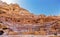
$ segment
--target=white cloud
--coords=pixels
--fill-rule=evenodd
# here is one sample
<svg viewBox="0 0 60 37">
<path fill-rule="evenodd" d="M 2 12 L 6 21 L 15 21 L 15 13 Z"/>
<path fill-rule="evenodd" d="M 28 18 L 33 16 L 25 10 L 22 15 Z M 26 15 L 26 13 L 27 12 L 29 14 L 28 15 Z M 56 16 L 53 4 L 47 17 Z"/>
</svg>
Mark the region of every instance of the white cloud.
<svg viewBox="0 0 60 37">
<path fill-rule="evenodd" d="M 0 0 L 7 3 L 8 4 L 12 3 L 16 3 L 17 0 Z"/>
</svg>

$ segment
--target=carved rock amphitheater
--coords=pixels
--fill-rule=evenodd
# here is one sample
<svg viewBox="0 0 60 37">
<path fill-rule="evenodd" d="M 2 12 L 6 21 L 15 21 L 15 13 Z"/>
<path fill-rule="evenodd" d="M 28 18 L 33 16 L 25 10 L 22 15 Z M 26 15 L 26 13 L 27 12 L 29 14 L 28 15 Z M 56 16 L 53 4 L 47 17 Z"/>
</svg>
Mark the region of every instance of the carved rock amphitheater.
<svg viewBox="0 0 60 37">
<path fill-rule="evenodd" d="M 31 13 L 27 10 L 21 7 L 17 4 L 8 4 L 4 2 L 0 1 L 0 35 L 21 35 L 19 34 L 28 35 L 26 34 L 30 35 L 28 34 L 37 35 L 56 35 L 60 34 L 60 16 L 46 16 L 42 14 L 38 15 L 33 14 Z"/>
</svg>

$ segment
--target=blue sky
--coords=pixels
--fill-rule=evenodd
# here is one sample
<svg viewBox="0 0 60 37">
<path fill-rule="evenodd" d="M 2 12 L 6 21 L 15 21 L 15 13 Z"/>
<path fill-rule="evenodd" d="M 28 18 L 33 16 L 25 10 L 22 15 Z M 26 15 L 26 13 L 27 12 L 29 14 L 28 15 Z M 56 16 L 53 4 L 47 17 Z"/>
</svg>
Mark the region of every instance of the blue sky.
<svg viewBox="0 0 60 37">
<path fill-rule="evenodd" d="M 50 15 L 60 15 L 60 0 L 20 0 L 16 1 L 21 7 L 26 9 L 30 11 L 32 13 L 36 14 L 37 15 L 41 14 Z"/>
</svg>

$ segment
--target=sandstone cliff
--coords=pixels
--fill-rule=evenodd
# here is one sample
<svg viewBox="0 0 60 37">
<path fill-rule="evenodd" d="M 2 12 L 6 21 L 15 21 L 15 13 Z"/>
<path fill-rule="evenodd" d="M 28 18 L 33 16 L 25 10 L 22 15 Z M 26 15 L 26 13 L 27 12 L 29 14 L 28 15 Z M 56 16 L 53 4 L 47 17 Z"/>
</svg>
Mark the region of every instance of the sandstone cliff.
<svg viewBox="0 0 60 37">
<path fill-rule="evenodd" d="M 8 35 L 6 34 L 10 35 L 15 34 L 13 35 L 20 34 L 33 34 L 36 35 L 34 34 L 38 35 L 36 34 L 45 35 L 56 34 L 60 34 L 60 16 L 46 16 L 42 14 L 40 15 L 35 15 L 31 13 L 27 10 L 23 8 L 22 8 L 17 4 L 8 4 L 4 2 L 1 1 L 0 4 L 0 29 L 2 29 L 4 30 L 1 31 L 4 31 L 5 35 Z M 3 28 L 4 28 L 8 28 L 5 30 Z"/>
</svg>

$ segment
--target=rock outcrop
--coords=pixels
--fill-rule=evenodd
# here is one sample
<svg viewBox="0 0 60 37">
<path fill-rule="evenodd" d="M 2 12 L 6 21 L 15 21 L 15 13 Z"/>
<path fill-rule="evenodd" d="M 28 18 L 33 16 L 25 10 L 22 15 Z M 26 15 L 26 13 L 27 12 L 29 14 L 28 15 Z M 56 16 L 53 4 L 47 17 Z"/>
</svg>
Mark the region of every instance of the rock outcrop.
<svg viewBox="0 0 60 37">
<path fill-rule="evenodd" d="M 30 34 L 39 35 L 37 34 L 42 35 L 44 35 L 57 34 L 55 35 L 60 34 L 60 16 L 46 16 L 42 14 L 43 15 L 35 15 L 31 13 L 27 10 L 20 7 L 19 5 L 15 4 L 8 4 L 1 1 L 0 2 L 0 31 L 2 29 L 3 32 L 4 30 L 4 34 L 7 35 L 12 35 L 25 34 Z"/>
</svg>

